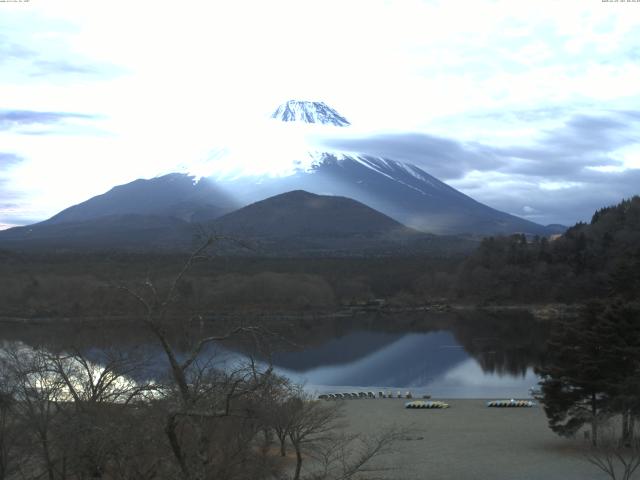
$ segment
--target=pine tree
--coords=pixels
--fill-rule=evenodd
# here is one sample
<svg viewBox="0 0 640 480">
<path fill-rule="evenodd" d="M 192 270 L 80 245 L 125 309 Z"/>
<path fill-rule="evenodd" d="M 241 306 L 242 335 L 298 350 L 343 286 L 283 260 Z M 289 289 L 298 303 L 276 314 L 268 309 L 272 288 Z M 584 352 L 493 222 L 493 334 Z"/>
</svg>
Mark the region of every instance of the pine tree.
<svg viewBox="0 0 640 480">
<path fill-rule="evenodd" d="M 608 407 L 612 414 L 620 414 L 622 421 L 622 436 L 621 441 L 626 445 L 631 444 L 635 420 L 640 414 L 640 308 L 637 304 L 617 302 L 608 306 L 600 317 L 599 328 L 601 337 L 606 344 L 606 364 L 610 366 L 607 389 L 610 400 Z"/>
<path fill-rule="evenodd" d="M 549 354 L 544 366 L 538 369 L 537 373 L 541 378 L 544 409 L 548 418 L 550 429 L 562 436 L 574 436 L 586 423 L 591 425 L 591 438 L 593 445 L 597 445 L 598 425 L 603 419 L 607 406 L 608 376 L 606 365 L 605 347 L 597 332 L 597 321 L 603 307 L 593 304 L 587 307 L 582 315 L 575 319 L 563 321 L 552 333 L 549 343 Z"/>
<path fill-rule="evenodd" d="M 591 424 L 591 437 L 593 445 L 598 445 L 598 424 L 615 415 L 620 415 L 622 419 L 622 442 L 630 443 L 635 419 L 640 415 L 640 307 L 636 304 L 618 302 L 606 306 L 599 303 L 593 303 L 587 306 L 579 317 L 559 324 L 552 334 L 549 344 L 549 354 L 544 366 L 537 371 L 541 378 L 544 408 L 552 431 L 564 436 L 572 436 L 586 424 Z"/>
</svg>

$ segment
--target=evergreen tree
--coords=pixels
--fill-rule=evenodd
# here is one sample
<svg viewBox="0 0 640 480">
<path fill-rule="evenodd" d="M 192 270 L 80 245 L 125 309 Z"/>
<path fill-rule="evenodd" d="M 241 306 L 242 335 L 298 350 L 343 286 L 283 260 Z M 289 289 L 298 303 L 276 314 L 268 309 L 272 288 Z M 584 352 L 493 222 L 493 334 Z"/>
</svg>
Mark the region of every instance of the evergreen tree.
<svg viewBox="0 0 640 480">
<path fill-rule="evenodd" d="M 597 332 L 598 317 L 602 309 L 599 305 L 592 304 L 587 307 L 582 315 L 575 319 L 563 321 L 553 331 L 549 342 L 548 355 L 545 365 L 536 371 L 541 378 L 544 408 L 551 430 L 563 436 L 572 436 L 586 424 L 591 425 L 591 437 L 593 445 L 597 444 L 598 426 L 607 410 L 608 373 L 606 364 L 605 347 Z"/>
<path fill-rule="evenodd" d="M 564 436 L 571 436 L 586 424 L 590 424 L 592 443 L 596 446 L 598 438 L 598 424 L 611 416 L 620 415 L 622 419 L 622 442 L 630 443 L 635 420 L 640 414 L 640 307 L 636 304 L 616 302 L 607 306 L 599 303 L 593 303 L 587 306 L 579 317 L 559 324 L 552 334 L 548 349 L 549 353 L 544 366 L 537 371 L 541 378 L 544 408 L 552 431 Z"/>
<path fill-rule="evenodd" d="M 622 442 L 627 445 L 631 443 L 634 429 L 635 420 L 640 414 L 640 308 L 638 304 L 616 302 L 608 307 L 601 316 L 599 324 L 600 335 L 606 346 L 606 358 L 605 363 L 610 366 L 607 389 L 610 400 L 608 407 L 612 414 L 620 414 L 622 421 Z"/>
</svg>

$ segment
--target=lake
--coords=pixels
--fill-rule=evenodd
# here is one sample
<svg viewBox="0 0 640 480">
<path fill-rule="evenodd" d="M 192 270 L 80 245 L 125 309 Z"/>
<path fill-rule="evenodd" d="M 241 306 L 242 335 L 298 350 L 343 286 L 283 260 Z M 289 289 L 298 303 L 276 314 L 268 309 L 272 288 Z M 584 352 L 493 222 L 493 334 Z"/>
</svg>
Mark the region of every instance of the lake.
<svg viewBox="0 0 640 480">
<path fill-rule="evenodd" d="M 435 398 L 523 398 L 529 396 L 528 390 L 539 382 L 533 370 L 543 359 L 548 325 L 523 312 L 500 315 L 477 312 L 460 314 L 436 315 L 390 316 L 379 315 L 356 318 L 287 320 L 286 328 L 276 321 L 282 335 L 292 339 L 292 343 L 274 347 L 270 353 L 271 361 L 276 371 L 305 386 L 306 390 L 314 394 L 347 391 L 402 392 L 411 391 L 414 396 L 430 395 Z M 160 376 L 166 367 L 163 354 L 153 339 L 139 326 L 104 329 L 63 326 L 19 326 L 4 324 L 0 330 L 0 340 L 23 342 L 31 347 L 64 350 L 72 347 L 81 350 L 98 364 L 105 348 L 142 349 L 152 358 L 147 376 Z M 246 344 L 234 343 L 214 346 L 207 351 L 223 364 L 236 362 L 248 350 Z M 189 342 L 184 332 L 173 335 L 180 351 L 188 351 Z M 255 354 L 264 364 L 266 357 L 262 354 Z M 197 338 L 197 334 L 190 332 L 188 338 Z"/>
</svg>

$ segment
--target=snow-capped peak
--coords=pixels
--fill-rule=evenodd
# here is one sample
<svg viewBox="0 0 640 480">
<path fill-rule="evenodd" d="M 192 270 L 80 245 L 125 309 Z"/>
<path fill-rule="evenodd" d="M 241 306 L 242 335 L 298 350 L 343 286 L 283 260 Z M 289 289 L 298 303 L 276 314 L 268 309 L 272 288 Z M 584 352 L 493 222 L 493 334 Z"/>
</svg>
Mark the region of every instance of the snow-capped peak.
<svg viewBox="0 0 640 480">
<path fill-rule="evenodd" d="M 338 126 L 347 126 L 351 124 L 335 110 L 330 107 L 323 102 L 315 102 L 295 100 L 290 100 L 279 106 L 272 115 L 272 118 L 287 122 L 296 121 L 308 123 L 315 123 Z"/>
</svg>

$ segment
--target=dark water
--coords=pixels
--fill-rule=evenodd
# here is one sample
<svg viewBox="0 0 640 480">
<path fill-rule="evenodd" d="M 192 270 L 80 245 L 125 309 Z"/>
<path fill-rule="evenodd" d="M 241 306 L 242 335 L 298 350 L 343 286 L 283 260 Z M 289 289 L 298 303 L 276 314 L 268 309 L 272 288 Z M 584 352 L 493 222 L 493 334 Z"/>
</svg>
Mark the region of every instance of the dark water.
<svg viewBox="0 0 640 480">
<path fill-rule="evenodd" d="M 474 313 L 441 317 L 395 318 L 315 320 L 289 322 L 283 332 L 294 340 L 295 347 L 285 346 L 273 347 L 270 357 L 276 371 L 305 386 L 309 392 L 373 391 L 402 392 L 411 391 L 414 396 L 426 394 L 442 398 L 528 398 L 528 389 L 538 382 L 532 369 L 543 360 L 548 326 L 523 313 L 504 315 Z M 87 329 L 68 327 L 22 327 L 4 325 L 0 330 L 0 340 L 20 341 L 34 348 L 66 349 L 73 345 L 98 362 L 105 348 L 142 349 L 152 358 L 147 375 L 160 377 L 166 367 L 163 355 L 155 341 L 142 330 L 134 328 L 120 328 L 106 331 L 99 328 Z M 239 361 L 247 345 L 226 344 L 212 347 L 207 353 L 216 357 L 221 364 Z M 187 350 L 189 342 L 185 335 L 176 333 L 175 342 L 179 349 Z M 267 362 L 264 355 L 256 354 L 258 359 Z M 198 337 L 191 333 L 188 337 Z"/>
</svg>

